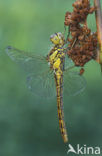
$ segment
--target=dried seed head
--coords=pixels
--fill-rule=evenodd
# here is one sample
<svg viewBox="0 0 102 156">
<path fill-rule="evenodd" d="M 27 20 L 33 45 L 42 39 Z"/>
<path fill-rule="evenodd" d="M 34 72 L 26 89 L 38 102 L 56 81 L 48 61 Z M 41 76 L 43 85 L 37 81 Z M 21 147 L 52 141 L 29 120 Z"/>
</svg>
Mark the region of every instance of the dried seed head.
<svg viewBox="0 0 102 156">
<path fill-rule="evenodd" d="M 95 11 L 95 7 L 91 7 L 90 5 L 90 1 L 88 0 L 76 0 L 73 4 L 73 11 L 72 13 L 68 12 L 66 13 L 65 18 L 65 24 L 66 26 L 70 26 L 70 32 L 72 37 L 67 39 L 70 44 L 68 46 L 70 50 L 68 50 L 68 56 L 72 59 L 76 66 L 83 66 L 89 61 L 92 59 L 96 59 L 97 55 L 97 34 L 95 33 L 92 34 L 90 29 L 87 26 L 87 18 L 88 14 L 93 13 Z"/>
</svg>

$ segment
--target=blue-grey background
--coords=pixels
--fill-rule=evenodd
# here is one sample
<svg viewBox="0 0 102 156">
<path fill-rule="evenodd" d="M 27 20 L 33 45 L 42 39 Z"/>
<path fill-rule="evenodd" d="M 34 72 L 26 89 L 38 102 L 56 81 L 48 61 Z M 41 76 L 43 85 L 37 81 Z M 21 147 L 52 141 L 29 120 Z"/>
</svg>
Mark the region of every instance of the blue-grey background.
<svg viewBox="0 0 102 156">
<path fill-rule="evenodd" d="M 60 135 L 57 114 L 56 97 L 49 100 L 44 99 L 35 96 L 27 89 L 25 81 L 25 73 L 20 69 L 18 65 L 9 58 L 6 54 L 4 50 L 6 46 L 11 45 L 19 49 L 36 53 L 44 54 L 49 50 L 50 44 L 49 38 L 52 33 L 57 32 L 64 32 L 64 17 L 66 11 L 72 11 L 72 4 L 75 0 L 28 0 L 0 0 L 0 156 L 53 156 L 67 156 L 68 145 L 64 145 L 64 144 Z M 76 96 L 72 97 L 68 97 L 64 96 L 64 104 L 65 118 L 68 131 L 69 139 L 69 143 L 76 147 L 76 144 L 91 146 L 98 146 L 102 147 L 102 76 L 99 64 L 94 61 L 90 61 L 85 67 L 85 76 L 87 83 L 86 90 L 82 93 Z M 88 23 L 92 31 L 96 31 L 96 26 L 95 22 L 94 15 L 90 15 L 88 19 Z"/>
</svg>

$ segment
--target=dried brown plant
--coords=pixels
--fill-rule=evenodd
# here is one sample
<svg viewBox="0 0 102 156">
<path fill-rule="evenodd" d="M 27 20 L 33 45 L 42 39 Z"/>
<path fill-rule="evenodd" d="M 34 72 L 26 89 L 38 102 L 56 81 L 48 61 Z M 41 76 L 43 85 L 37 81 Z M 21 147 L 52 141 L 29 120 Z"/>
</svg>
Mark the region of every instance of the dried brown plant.
<svg viewBox="0 0 102 156">
<path fill-rule="evenodd" d="M 93 33 L 92 34 L 91 29 L 88 28 L 87 23 L 87 17 L 88 15 L 93 13 L 96 9 L 95 7 L 91 7 L 90 5 L 90 1 L 88 0 L 76 0 L 73 4 L 73 12 L 66 12 L 65 19 L 65 23 L 64 21 L 65 26 L 68 26 L 70 31 L 71 37 L 68 37 L 68 43 L 69 41 L 68 49 L 68 53 L 67 51 L 68 56 L 72 59 L 75 64 L 75 66 L 79 66 L 83 67 L 86 63 L 93 59 L 95 59 L 96 61 L 97 55 L 97 33 Z"/>
</svg>

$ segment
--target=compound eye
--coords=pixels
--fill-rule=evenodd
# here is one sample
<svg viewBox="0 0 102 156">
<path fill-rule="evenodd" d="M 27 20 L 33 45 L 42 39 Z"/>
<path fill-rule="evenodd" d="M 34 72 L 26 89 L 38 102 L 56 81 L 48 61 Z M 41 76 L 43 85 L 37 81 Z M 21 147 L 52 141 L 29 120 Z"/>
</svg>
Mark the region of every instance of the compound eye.
<svg viewBox="0 0 102 156">
<path fill-rule="evenodd" d="M 60 32 L 57 33 L 60 35 L 62 35 L 62 33 Z"/>
<path fill-rule="evenodd" d="M 58 33 L 55 33 L 55 36 L 58 36 Z"/>
<path fill-rule="evenodd" d="M 50 39 L 53 39 L 54 38 L 54 34 L 50 36 Z"/>
</svg>

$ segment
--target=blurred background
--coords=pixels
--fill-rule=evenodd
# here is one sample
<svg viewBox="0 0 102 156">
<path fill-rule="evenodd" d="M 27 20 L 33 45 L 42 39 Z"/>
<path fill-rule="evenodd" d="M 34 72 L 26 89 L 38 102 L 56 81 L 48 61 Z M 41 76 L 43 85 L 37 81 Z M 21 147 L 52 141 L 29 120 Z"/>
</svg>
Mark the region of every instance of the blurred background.
<svg viewBox="0 0 102 156">
<path fill-rule="evenodd" d="M 5 47 L 10 45 L 22 50 L 29 51 L 36 53 L 42 54 L 47 53 L 50 47 L 50 43 L 49 39 L 50 35 L 56 32 L 64 32 L 64 17 L 66 11 L 72 11 L 72 4 L 75 0 L 50 0 L 52 1 L 44 0 L 0 0 L 0 156 L 53 156 L 63 156 L 67 155 L 68 145 L 64 145 L 63 141 L 60 134 L 57 115 L 56 97 L 49 100 L 43 99 L 34 95 L 27 89 L 25 73 L 23 73 L 19 66 L 8 57 L 5 52 Z M 100 71 L 100 66 L 94 61 L 90 61 L 85 67 L 85 72 L 84 76 L 87 82 L 87 85 L 85 91 L 78 95 L 73 97 L 64 96 L 64 104 L 65 118 L 68 131 L 69 139 L 69 143 L 76 148 L 76 144 L 91 146 L 98 146 L 102 147 L 102 75 Z M 94 15 L 90 15 L 88 18 L 88 24 L 92 31 L 96 31 L 96 26 L 95 22 Z"/>
</svg>

